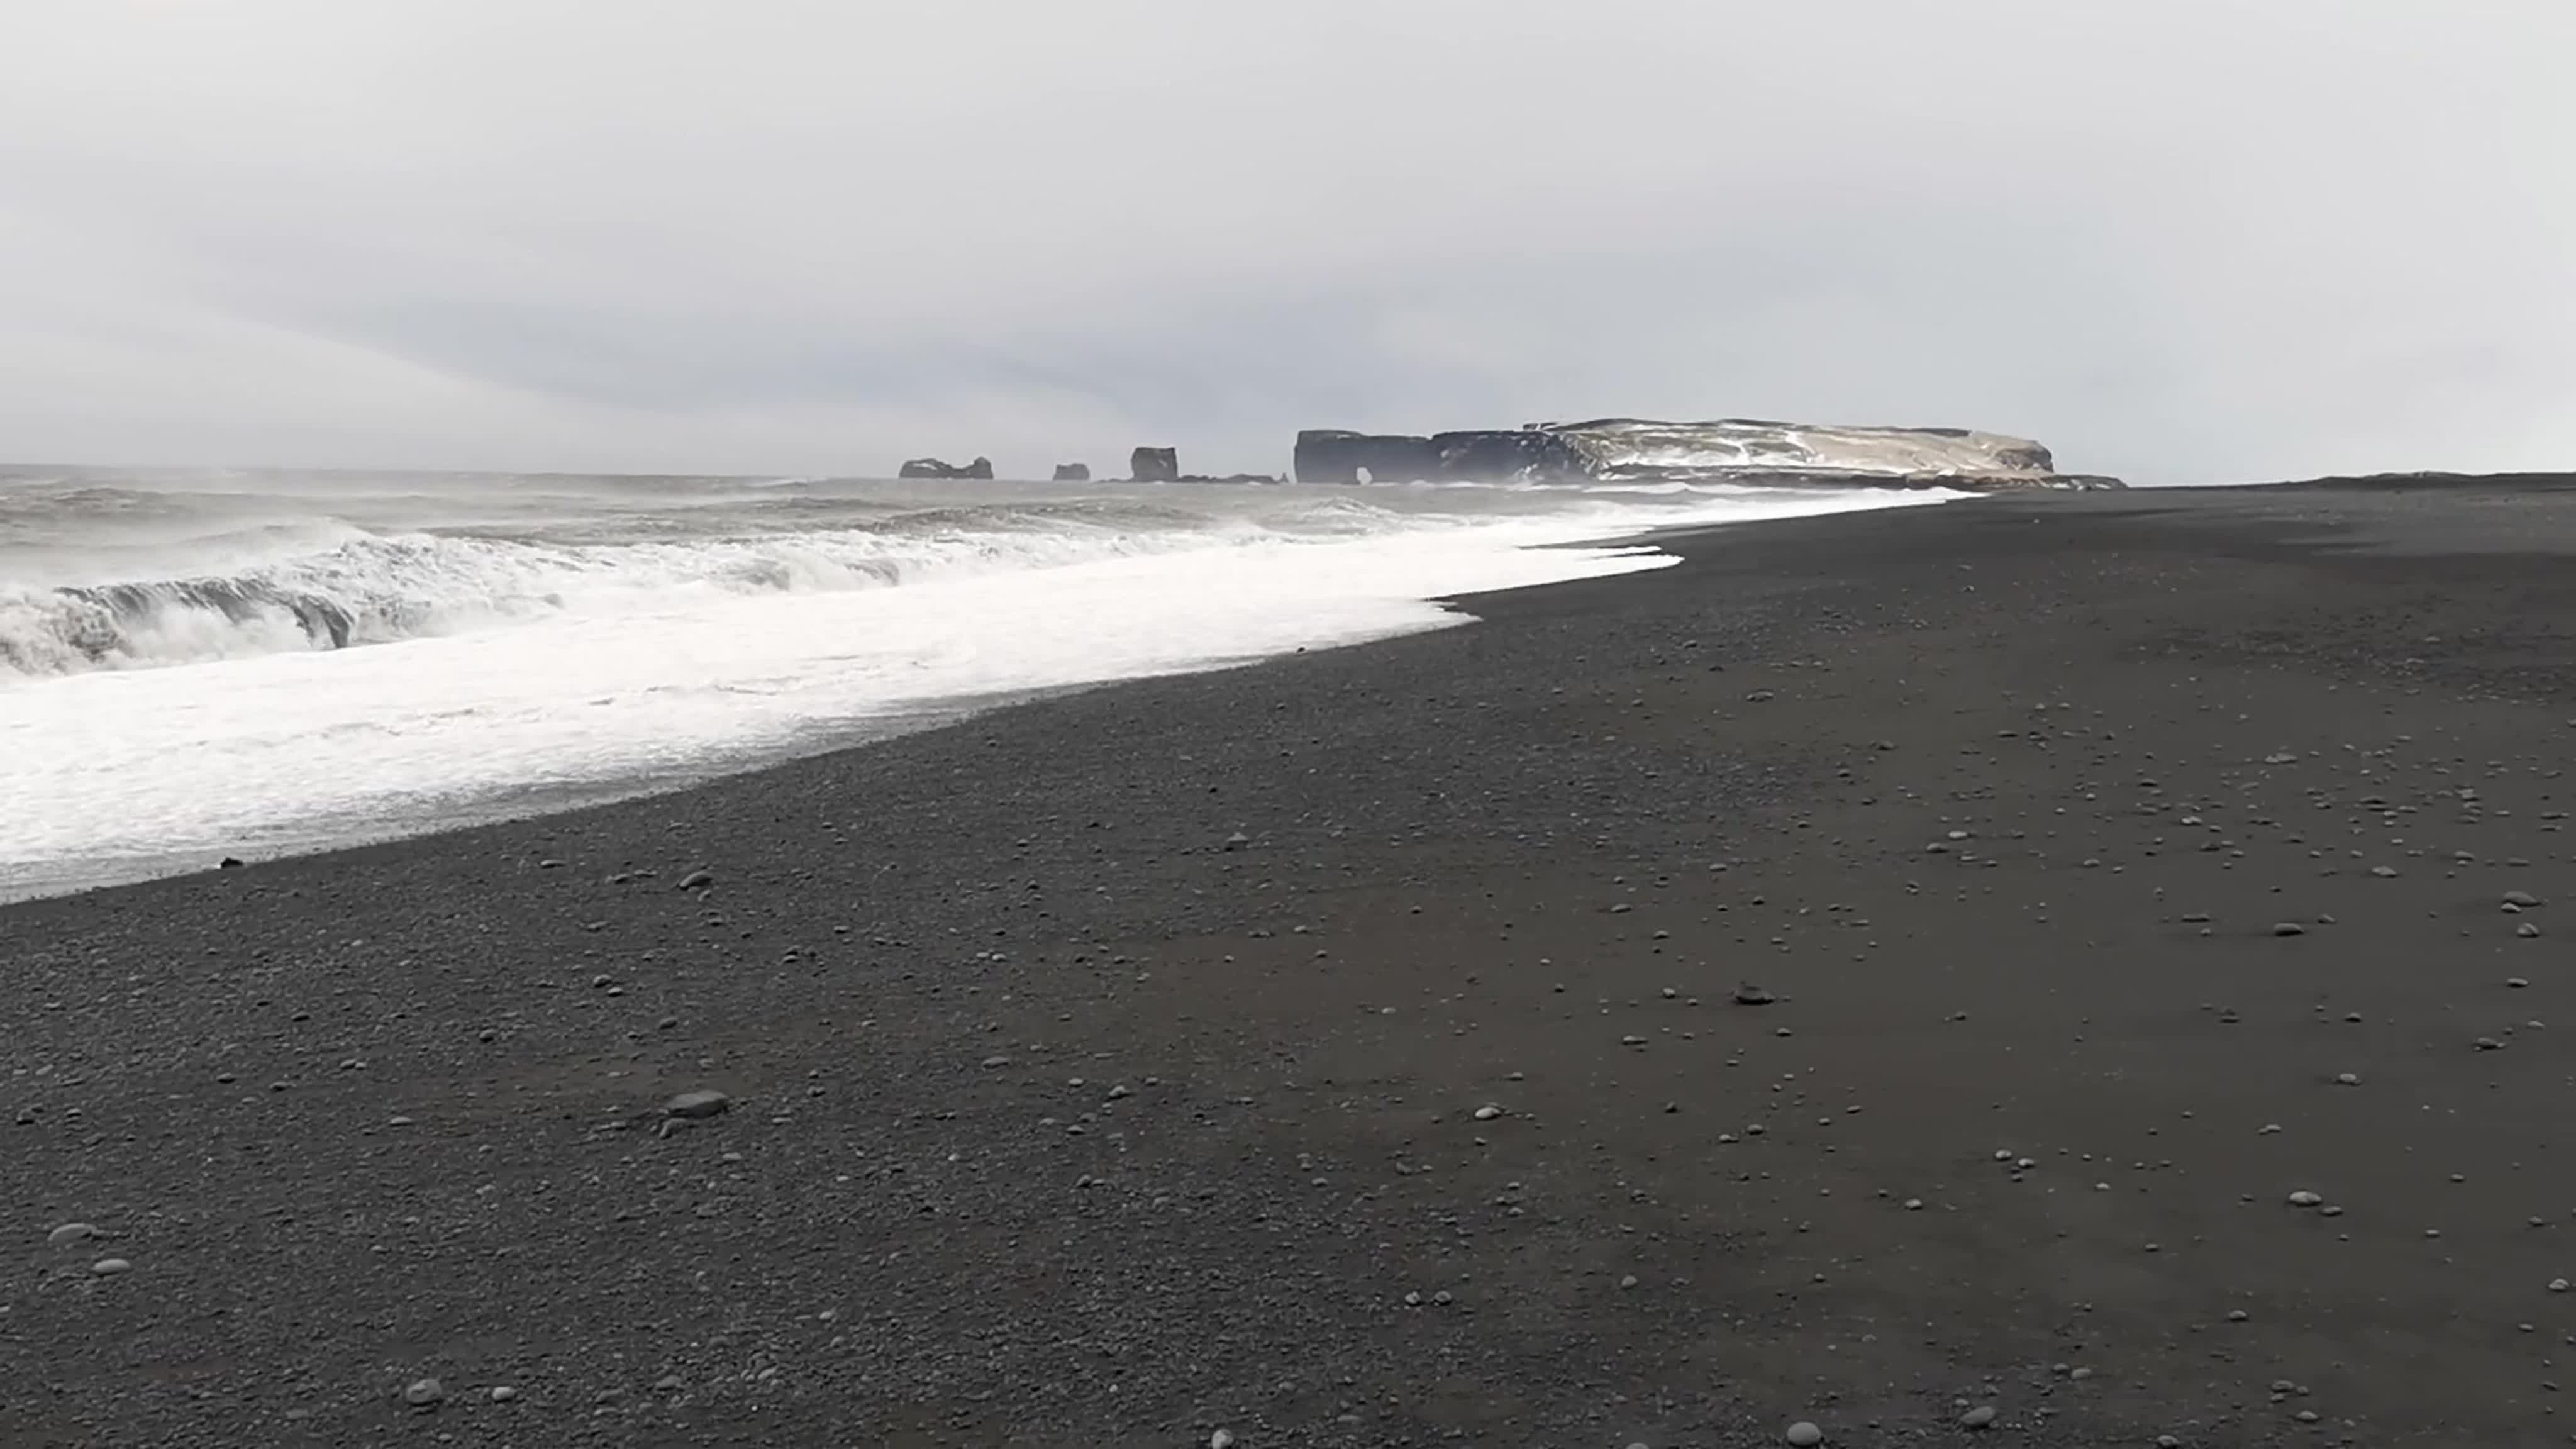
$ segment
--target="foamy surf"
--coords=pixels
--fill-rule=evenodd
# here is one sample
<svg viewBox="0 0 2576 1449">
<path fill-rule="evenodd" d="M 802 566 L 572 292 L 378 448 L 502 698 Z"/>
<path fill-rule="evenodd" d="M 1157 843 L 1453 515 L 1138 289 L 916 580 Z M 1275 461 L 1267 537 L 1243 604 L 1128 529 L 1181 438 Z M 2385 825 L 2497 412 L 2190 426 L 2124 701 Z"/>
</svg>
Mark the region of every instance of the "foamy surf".
<svg viewBox="0 0 2576 1449">
<path fill-rule="evenodd" d="M 906 490 L 887 485 L 593 480 L 401 481 L 335 490 L 302 479 L 198 499 L 206 528 L 173 526 L 187 499 L 114 508 L 148 529 L 70 508 L 40 528 L 0 511 L 0 628 L 15 631 L 0 679 L 0 746 L 10 758 L 10 810 L 0 817 L 0 894 L 20 895 L 413 831 L 646 790 L 948 716 L 967 703 L 1219 665 L 1461 622 L 1439 597 L 1659 567 L 1672 560 L 1647 549 L 1575 545 L 1652 528 L 1929 502 L 1948 495 L 1890 492 L 1171 488 Z M 107 614 L 86 642 L 62 631 L 69 604 Z M 147 567 L 223 558 L 228 572 Z"/>
</svg>

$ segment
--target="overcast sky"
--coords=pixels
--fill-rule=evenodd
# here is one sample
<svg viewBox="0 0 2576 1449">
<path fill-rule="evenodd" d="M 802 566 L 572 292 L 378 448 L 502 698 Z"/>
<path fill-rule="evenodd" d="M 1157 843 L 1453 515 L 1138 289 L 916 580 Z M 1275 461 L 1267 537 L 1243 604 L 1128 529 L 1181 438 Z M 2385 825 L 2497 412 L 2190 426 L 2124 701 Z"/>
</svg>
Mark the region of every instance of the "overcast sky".
<svg viewBox="0 0 2576 1449">
<path fill-rule="evenodd" d="M 0 10 L 0 460 L 760 472 L 883 472 L 908 454 L 991 455 L 1009 476 L 1075 458 L 1120 467 L 1136 442 L 1176 443 L 1197 470 L 1279 469 L 1301 425 L 1421 430 L 1607 414 L 1968 425 L 2040 437 L 2067 466 L 2177 483 L 2394 467 L 2576 467 L 2576 11 L 2572 0 L 1585 0 L 923 0 L 129 4 L 87 0 Z"/>
</svg>

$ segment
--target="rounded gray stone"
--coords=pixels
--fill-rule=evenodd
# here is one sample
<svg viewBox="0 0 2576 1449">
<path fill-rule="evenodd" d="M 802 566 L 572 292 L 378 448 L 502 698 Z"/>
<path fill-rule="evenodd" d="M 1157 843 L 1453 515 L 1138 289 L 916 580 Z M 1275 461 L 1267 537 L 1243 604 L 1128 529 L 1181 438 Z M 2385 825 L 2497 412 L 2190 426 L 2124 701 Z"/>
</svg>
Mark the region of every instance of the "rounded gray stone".
<svg viewBox="0 0 2576 1449">
<path fill-rule="evenodd" d="M 732 1108 L 732 1100 L 726 1093 L 712 1089 L 697 1089 L 675 1095 L 666 1102 L 663 1109 L 666 1115 L 677 1118 L 692 1119 L 708 1118 L 720 1115 Z"/>
<path fill-rule="evenodd" d="M 1784 1434 L 1785 1442 L 1800 1449 L 1810 1449 L 1823 1443 L 1825 1437 L 1820 1427 L 1811 1421 L 1800 1421 L 1790 1425 Z"/>
</svg>

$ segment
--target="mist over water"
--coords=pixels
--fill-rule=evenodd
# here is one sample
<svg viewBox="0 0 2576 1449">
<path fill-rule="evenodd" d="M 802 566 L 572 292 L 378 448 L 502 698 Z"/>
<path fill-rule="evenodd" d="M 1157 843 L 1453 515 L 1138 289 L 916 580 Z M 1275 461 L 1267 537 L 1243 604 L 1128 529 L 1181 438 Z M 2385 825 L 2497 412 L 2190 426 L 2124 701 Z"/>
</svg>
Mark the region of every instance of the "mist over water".
<svg viewBox="0 0 2576 1449">
<path fill-rule="evenodd" d="M 1659 527 L 1936 501 L 1945 493 L 1766 491 L 1721 485 L 1280 487 L 644 477 L 118 471 L 0 468 L 0 747 L 9 752 L 12 808 L 0 815 L 0 895 L 26 894 L 392 834 L 685 783 L 710 773 L 942 719 L 976 702 L 1437 627 L 1465 617 L 1430 602 L 1449 595 L 1655 567 L 1670 560 L 1639 548 L 1564 547 Z"/>
</svg>

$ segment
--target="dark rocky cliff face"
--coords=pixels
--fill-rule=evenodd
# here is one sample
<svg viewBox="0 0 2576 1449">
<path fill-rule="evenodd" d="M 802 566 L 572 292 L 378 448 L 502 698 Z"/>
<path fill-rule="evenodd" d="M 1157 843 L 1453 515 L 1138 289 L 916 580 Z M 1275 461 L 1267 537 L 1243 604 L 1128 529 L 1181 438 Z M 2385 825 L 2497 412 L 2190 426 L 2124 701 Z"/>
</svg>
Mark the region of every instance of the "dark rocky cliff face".
<svg viewBox="0 0 2576 1449">
<path fill-rule="evenodd" d="M 1561 482 L 1583 481 L 1590 476 L 1583 459 L 1554 434 L 1535 429 L 1454 431 L 1435 434 L 1430 440 L 1439 458 L 1439 477 L 1459 480 Z"/>
<path fill-rule="evenodd" d="M 1132 452 L 1130 476 L 1133 480 L 1147 482 L 1165 482 L 1178 481 L 1181 476 L 1177 459 L 1177 449 L 1168 447 L 1138 447 Z"/>
<path fill-rule="evenodd" d="M 1091 472 L 1086 464 L 1076 462 L 1055 465 L 1052 477 L 1055 482 L 1085 482 L 1090 480 Z"/>
</svg>

